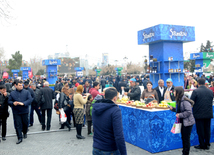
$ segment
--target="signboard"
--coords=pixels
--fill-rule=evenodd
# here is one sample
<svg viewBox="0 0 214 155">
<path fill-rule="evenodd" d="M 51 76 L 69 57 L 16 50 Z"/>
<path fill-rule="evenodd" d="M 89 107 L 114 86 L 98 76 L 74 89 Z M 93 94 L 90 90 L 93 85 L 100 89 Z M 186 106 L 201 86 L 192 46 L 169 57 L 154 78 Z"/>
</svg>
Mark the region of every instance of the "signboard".
<svg viewBox="0 0 214 155">
<path fill-rule="evenodd" d="M 214 53 L 208 52 L 203 52 L 203 58 L 206 59 L 214 59 Z"/>
<path fill-rule="evenodd" d="M 10 70 L 12 71 L 10 72 L 17 73 L 21 70 L 18 69 L 16 70 Z"/>
<path fill-rule="evenodd" d="M 191 53 L 190 55 L 190 59 L 203 59 L 203 53 Z"/>
<path fill-rule="evenodd" d="M 81 71 L 85 69 L 82 67 L 75 67 L 74 70 L 77 71 Z"/>
<path fill-rule="evenodd" d="M 61 65 L 61 60 L 59 59 L 46 59 L 48 60 L 43 60 L 42 63 L 43 67 L 45 64 L 46 66 L 51 65 Z"/>
<path fill-rule="evenodd" d="M 64 58 L 59 58 L 61 61 L 61 65 L 58 66 L 58 73 L 74 73 L 76 72 L 74 68 L 76 67 L 80 67 L 80 61 L 79 57 L 71 58 L 68 57 Z"/>
<path fill-rule="evenodd" d="M 143 30 L 138 31 L 138 43 L 139 45 L 144 44 L 148 44 L 156 42 L 165 41 L 185 42 L 195 41 L 195 27 L 187 26 L 169 25 L 164 24 L 160 24 Z"/>
<path fill-rule="evenodd" d="M 32 69 L 29 67 L 21 67 L 20 70 L 23 71 L 30 71 Z"/>
</svg>

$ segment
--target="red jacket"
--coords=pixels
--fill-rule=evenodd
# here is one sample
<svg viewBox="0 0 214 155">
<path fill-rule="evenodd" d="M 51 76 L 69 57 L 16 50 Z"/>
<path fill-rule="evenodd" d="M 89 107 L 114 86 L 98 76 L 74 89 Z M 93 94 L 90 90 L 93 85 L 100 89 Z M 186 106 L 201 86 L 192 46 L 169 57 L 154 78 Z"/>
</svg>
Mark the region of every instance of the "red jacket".
<svg viewBox="0 0 214 155">
<path fill-rule="evenodd" d="M 214 95 L 214 87 L 210 87 L 209 89 L 213 91 L 213 97 Z"/>
<path fill-rule="evenodd" d="M 99 90 L 94 89 L 96 88 L 91 88 L 89 92 L 93 97 L 94 99 L 98 94 L 100 95 L 104 95 L 100 93 L 97 91 Z"/>
</svg>

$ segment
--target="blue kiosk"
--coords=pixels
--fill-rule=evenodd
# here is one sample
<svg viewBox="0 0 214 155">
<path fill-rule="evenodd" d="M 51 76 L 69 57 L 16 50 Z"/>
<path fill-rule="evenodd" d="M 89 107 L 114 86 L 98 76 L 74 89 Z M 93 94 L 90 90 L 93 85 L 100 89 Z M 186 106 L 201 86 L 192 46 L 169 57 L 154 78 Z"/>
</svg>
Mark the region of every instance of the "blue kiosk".
<svg viewBox="0 0 214 155">
<path fill-rule="evenodd" d="M 21 67 L 20 69 L 22 72 L 22 78 L 23 80 L 27 80 L 29 78 L 29 74 L 27 73 L 32 69 L 29 67 Z"/>
<path fill-rule="evenodd" d="M 165 86 L 166 85 L 166 81 L 168 78 L 172 78 L 174 87 L 175 86 L 184 86 L 184 75 L 183 68 L 184 70 L 183 59 L 183 43 L 194 41 L 195 41 L 195 28 L 190 26 L 186 26 L 170 25 L 161 24 L 142 30 L 138 31 L 138 45 L 149 45 L 149 56 L 150 58 L 149 63 L 150 67 L 149 70 L 150 76 L 150 80 L 153 84 L 153 88 L 158 86 L 158 80 L 162 78 L 165 82 Z"/>
<path fill-rule="evenodd" d="M 75 67 L 74 69 L 76 72 L 76 77 L 82 77 L 83 76 L 83 72 L 81 72 L 85 69 L 82 67 Z"/>
<path fill-rule="evenodd" d="M 57 65 L 61 65 L 61 60 L 59 59 L 46 59 L 48 60 L 43 60 L 42 63 L 43 66 L 46 66 L 47 82 L 48 80 L 49 84 L 55 84 L 55 83 L 57 79 Z"/>
<path fill-rule="evenodd" d="M 13 79 L 16 79 L 18 77 L 18 73 L 21 71 L 19 69 L 15 69 L 10 71 L 13 73 Z"/>
</svg>

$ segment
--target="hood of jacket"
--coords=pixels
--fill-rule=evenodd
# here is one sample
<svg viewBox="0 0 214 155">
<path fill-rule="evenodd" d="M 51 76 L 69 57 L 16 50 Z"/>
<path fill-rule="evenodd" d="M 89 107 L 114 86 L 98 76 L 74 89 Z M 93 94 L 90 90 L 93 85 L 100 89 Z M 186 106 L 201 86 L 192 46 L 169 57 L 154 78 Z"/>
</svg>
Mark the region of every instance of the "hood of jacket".
<svg viewBox="0 0 214 155">
<path fill-rule="evenodd" d="M 93 110 L 96 115 L 100 115 L 105 111 L 116 106 L 117 106 L 113 101 L 104 99 L 100 99 L 102 100 L 97 100 L 93 105 Z"/>
<path fill-rule="evenodd" d="M 188 98 L 184 95 L 182 98 L 182 101 L 187 101 L 191 104 L 192 108 L 195 103 L 194 101 Z"/>
<path fill-rule="evenodd" d="M 98 95 L 93 99 L 97 101 L 98 100 L 104 99 L 102 98 L 104 97 L 98 94 Z"/>
</svg>

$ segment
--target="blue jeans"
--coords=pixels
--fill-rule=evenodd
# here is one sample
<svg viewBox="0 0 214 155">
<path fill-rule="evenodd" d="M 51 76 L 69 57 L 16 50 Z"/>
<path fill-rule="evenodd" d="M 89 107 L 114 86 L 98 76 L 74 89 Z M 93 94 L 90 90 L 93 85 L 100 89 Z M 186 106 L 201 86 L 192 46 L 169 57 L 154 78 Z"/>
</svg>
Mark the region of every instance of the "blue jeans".
<svg viewBox="0 0 214 155">
<path fill-rule="evenodd" d="M 93 149 L 93 155 L 121 155 L 119 151 L 119 150 L 112 151 L 108 152 L 109 151 L 104 151 L 94 148 Z"/>
</svg>

